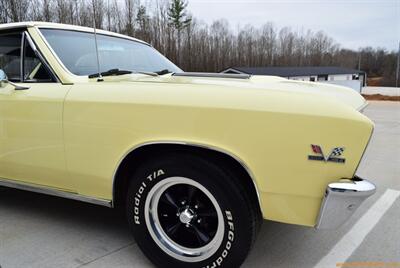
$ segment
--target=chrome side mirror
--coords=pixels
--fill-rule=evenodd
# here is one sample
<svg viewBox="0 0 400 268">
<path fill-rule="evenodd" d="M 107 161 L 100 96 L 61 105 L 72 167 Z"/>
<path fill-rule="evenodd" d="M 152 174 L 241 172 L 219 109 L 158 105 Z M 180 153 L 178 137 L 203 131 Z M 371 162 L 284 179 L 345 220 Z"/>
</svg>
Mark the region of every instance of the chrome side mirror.
<svg viewBox="0 0 400 268">
<path fill-rule="evenodd" d="M 4 82 L 8 81 L 8 78 L 5 72 L 1 69 L 0 70 L 0 82 Z"/>
<path fill-rule="evenodd" d="M 26 90 L 30 88 L 31 87 L 21 86 L 16 84 L 8 80 L 8 78 L 5 72 L 1 69 L 0 70 L 0 87 L 3 87 L 3 84 L 9 84 L 13 86 L 15 90 Z"/>
</svg>

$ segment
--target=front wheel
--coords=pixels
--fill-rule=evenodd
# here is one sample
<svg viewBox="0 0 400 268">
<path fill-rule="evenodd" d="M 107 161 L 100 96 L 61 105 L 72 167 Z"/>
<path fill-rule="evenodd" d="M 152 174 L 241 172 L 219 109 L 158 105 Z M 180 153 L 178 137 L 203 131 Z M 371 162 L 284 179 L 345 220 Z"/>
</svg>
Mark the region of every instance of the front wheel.
<svg viewBox="0 0 400 268">
<path fill-rule="evenodd" d="M 174 153 L 148 162 L 135 172 L 132 176 L 127 198 L 127 213 L 128 221 L 138 245 L 154 264 L 161 267 L 237 267 L 241 265 L 248 253 L 256 235 L 259 218 L 255 207 L 244 188 L 240 187 L 240 180 L 230 173 L 227 168 L 199 157 L 181 153 Z"/>
</svg>

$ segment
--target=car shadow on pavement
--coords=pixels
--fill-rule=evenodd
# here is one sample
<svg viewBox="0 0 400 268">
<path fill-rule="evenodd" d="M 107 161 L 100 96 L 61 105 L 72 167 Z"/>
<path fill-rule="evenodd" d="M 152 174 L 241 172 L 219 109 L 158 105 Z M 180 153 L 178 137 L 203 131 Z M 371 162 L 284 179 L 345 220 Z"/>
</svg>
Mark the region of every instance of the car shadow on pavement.
<svg viewBox="0 0 400 268">
<path fill-rule="evenodd" d="M 67 199 L 14 189 L 0 187 L 0 215 L 7 213 L 18 215 L 32 216 L 35 218 L 42 217 L 51 221 L 61 222 L 66 225 L 70 225 L 82 226 L 89 225 L 93 228 L 103 229 L 107 229 L 117 235 L 128 236 L 130 232 L 126 223 L 122 212 L 115 209 L 111 209 L 104 207 Z"/>
<path fill-rule="evenodd" d="M 73 233 L 71 239 L 79 240 L 84 239 L 88 241 L 86 250 L 90 251 L 89 246 L 104 247 L 104 256 L 122 245 L 131 245 L 135 244 L 122 212 L 116 210 L 66 199 L 28 192 L 0 187 L 0 229 L 12 230 L 12 226 L 16 222 L 26 222 L 23 226 L 17 229 L 32 228 L 44 229 L 57 225 L 64 231 Z M 264 221 L 256 242 L 243 267 L 312 267 L 330 248 L 332 244 L 324 242 L 324 236 L 329 234 L 318 233 L 312 228 L 279 223 L 268 221 Z M 74 258 L 77 265 L 91 262 L 90 258 L 98 258 L 86 253 L 87 257 L 63 256 L 59 258 Z M 127 258 L 126 262 L 136 260 L 128 255 L 132 253 L 126 252 L 118 257 Z M 53 246 L 62 247 L 57 244 L 65 241 L 53 241 Z M 96 240 L 98 236 L 103 236 L 101 241 Z M 133 255 L 142 255 L 138 251 Z M 135 245 L 134 250 L 140 251 Z M 37 236 L 30 239 L 38 239 Z M 70 241 L 76 243 L 80 241 Z M 103 243 L 104 245 L 97 245 Z"/>
</svg>

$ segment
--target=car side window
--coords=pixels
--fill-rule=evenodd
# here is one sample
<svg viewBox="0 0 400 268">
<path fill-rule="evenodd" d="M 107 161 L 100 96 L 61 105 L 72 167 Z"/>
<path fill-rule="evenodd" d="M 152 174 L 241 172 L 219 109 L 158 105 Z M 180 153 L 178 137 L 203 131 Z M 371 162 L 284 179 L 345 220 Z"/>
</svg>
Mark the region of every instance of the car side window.
<svg viewBox="0 0 400 268">
<path fill-rule="evenodd" d="M 24 82 L 51 82 L 53 81 L 52 77 L 46 67 L 36 54 L 30 45 L 27 39 L 25 37 L 24 43 L 23 74 Z"/>
<path fill-rule="evenodd" d="M 0 67 L 6 74 L 11 82 L 24 82 L 28 83 L 41 82 L 51 82 L 55 81 L 47 66 L 45 65 L 34 51 L 25 35 L 21 32 L 17 33 L 13 32 L 14 33 L 0 33 Z"/>
<path fill-rule="evenodd" d="M 8 34 L 0 34 L 0 67 L 7 75 L 9 80 L 15 82 L 21 82 L 21 70 L 20 65 L 21 55 L 21 51 L 22 33 L 10 33 Z"/>
</svg>

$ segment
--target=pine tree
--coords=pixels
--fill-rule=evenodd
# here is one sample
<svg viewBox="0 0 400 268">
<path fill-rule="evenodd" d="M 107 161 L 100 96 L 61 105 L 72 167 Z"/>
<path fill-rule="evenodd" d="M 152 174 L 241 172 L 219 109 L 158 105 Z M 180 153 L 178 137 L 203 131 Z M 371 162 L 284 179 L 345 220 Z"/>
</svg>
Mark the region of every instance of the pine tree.
<svg viewBox="0 0 400 268">
<path fill-rule="evenodd" d="M 141 5 L 140 5 L 138 9 L 136 17 L 136 21 L 138 25 L 137 38 L 141 39 L 148 42 L 150 41 L 148 35 L 148 27 L 150 20 L 150 18 L 148 14 L 147 15 L 147 10 L 145 6 Z"/>
<path fill-rule="evenodd" d="M 170 24 L 176 31 L 177 33 L 177 40 L 178 64 L 180 63 L 180 59 L 179 54 L 180 56 L 181 40 L 181 32 L 191 24 L 192 19 L 190 15 L 188 15 L 186 11 L 188 3 L 186 0 L 172 0 L 172 1 L 168 10 L 168 16 Z"/>
</svg>

